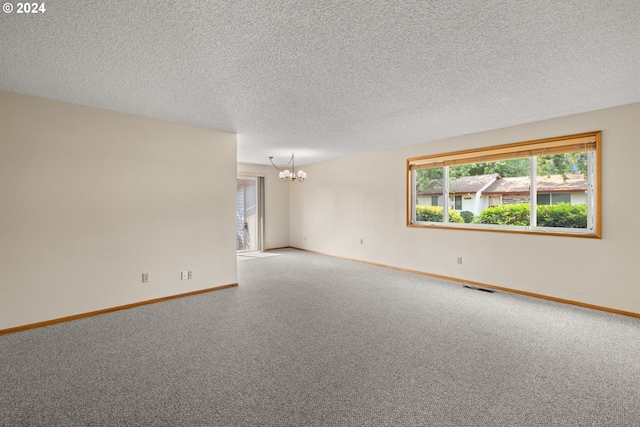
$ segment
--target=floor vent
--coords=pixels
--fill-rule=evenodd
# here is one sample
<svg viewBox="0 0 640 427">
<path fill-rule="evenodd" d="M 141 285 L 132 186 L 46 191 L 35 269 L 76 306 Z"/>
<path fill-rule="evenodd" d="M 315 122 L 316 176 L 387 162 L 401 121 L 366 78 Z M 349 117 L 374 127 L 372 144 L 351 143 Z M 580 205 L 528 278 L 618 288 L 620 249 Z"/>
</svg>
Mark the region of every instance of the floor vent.
<svg viewBox="0 0 640 427">
<path fill-rule="evenodd" d="M 495 290 L 487 288 L 478 287 L 466 284 L 464 284 L 463 287 L 466 288 L 472 289 L 489 293 L 494 293 L 495 291 Z"/>
</svg>

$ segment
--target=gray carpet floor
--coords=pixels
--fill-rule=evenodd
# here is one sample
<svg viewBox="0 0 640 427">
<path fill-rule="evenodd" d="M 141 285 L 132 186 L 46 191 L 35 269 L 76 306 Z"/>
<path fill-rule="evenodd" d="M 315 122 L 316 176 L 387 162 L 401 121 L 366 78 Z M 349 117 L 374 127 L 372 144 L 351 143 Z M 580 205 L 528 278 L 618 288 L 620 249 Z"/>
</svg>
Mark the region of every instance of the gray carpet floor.
<svg viewBox="0 0 640 427">
<path fill-rule="evenodd" d="M 280 255 L 238 263 L 240 287 L 218 291 L 8 335 L 0 336 L 0 425 L 85 426 L 614 426 L 640 426 L 640 320 L 501 292 L 489 293 L 463 288 L 461 284 L 375 266 L 292 250 L 281 250 Z"/>
</svg>

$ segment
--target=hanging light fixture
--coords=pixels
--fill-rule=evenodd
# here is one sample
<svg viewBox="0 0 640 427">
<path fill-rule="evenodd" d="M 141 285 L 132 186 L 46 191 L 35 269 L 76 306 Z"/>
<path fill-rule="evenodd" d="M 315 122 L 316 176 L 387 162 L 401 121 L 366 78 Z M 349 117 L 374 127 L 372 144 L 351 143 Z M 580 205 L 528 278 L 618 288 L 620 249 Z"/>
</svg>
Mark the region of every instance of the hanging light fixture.
<svg viewBox="0 0 640 427">
<path fill-rule="evenodd" d="M 291 180 L 292 182 L 296 180 L 303 182 L 307 178 L 307 174 L 301 170 L 295 171 L 294 153 L 292 155 L 288 163 L 282 168 L 275 165 L 273 161 L 273 156 L 269 156 L 269 160 L 274 167 L 280 171 L 279 176 L 283 181 L 287 181 Z M 291 170 L 287 169 L 291 165 Z"/>
</svg>

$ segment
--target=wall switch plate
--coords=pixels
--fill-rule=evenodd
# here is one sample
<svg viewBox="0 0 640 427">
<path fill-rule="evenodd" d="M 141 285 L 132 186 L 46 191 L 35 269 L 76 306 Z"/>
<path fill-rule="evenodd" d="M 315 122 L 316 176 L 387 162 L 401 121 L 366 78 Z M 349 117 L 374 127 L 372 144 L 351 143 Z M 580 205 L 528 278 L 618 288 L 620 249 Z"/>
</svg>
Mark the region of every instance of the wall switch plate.
<svg viewBox="0 0 640 427">
<path fill-rule="evenodd" d="M 142 282 L 145 283 L 149 282 L 150 280 L 150 273 L 142 273 Z"/>
<path fill-rule="evenodd" d="M 189 280 L 193 279 L 193 272 L 194 271 L 190 270 L 188 272 L 188 278 Z"/>
<path fill-rule="evenodd" d="M 188 271 L 182 271 L 181 274 L 181 280 L 188 280 Z"/>
</svg>

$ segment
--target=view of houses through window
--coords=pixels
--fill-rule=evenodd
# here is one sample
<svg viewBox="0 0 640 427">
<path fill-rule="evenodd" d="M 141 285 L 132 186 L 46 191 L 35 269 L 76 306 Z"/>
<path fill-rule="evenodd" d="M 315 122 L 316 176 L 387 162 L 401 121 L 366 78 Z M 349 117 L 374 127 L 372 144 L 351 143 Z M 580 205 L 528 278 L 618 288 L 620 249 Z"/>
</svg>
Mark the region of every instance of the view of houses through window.
<svg viewBox="0 0 640 427">
<path fill-rule="evenodd" d="M 438 224 L 458 226 L 525 229 L 530 230 L 556 229 L 571 232 L 593 232 L 595 223 L 594 187 L 595 175 L 595 144 L 578 146 L 562 147 L 550 150 L 552 154 L 529 155 L 533 150 L 505 152 L 493 156 L 496 160 L 483 162 L 480 156 L 469 157 L 476 162 L 466 163 L 452 155 L 443 155 L 433 160 L 417 159 L 414 164 L 409 159 L 412 182 L 412 196 L 415 204 L 411 219 L 413 224 Z"/>
</svg>

